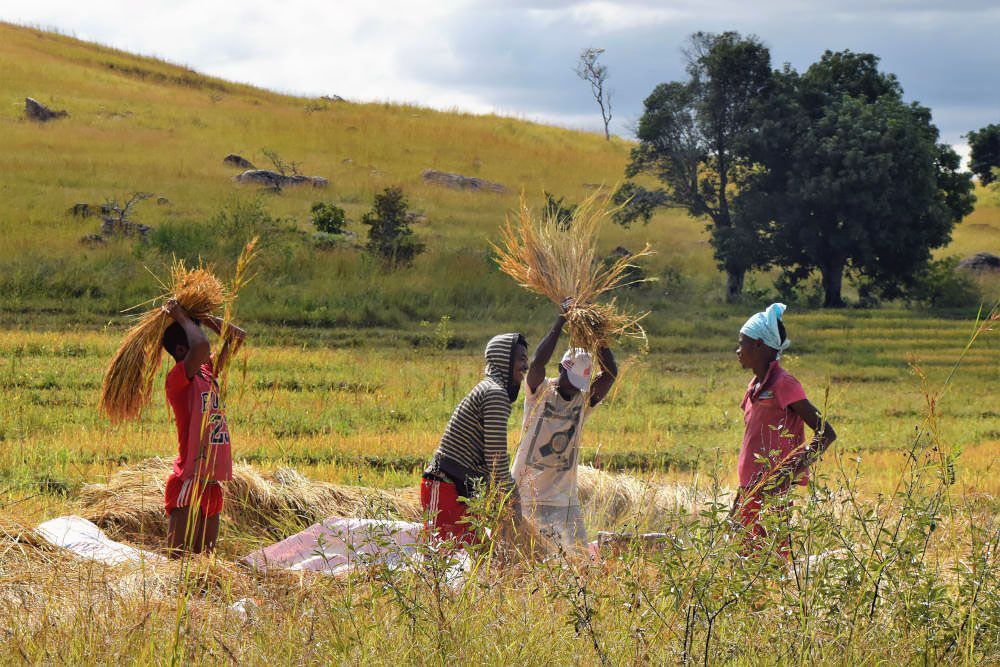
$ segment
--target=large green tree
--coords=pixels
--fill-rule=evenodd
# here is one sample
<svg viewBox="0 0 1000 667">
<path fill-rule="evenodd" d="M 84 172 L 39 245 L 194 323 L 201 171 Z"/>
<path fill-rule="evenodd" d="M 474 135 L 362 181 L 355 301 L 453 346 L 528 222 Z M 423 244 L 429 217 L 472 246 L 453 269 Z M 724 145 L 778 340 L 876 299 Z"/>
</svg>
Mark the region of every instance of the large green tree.
<svg viewBox="0 0 1000 667">
<path fill-rule="evenodd" d="M 768 243 L 773 261 L 783 269 L 785 279 L 793 283 L 818 270 L 821 275 L 827 307 L 843 306 L 842 285 L 845 272 L 852 272 L 865 287 L 888 297 L 895 296 L 929 261 L 930 250 L 948 243 L 953 226 L 973 209 L 971 175 L 959 171 L 959 156 L 948 146 L 940 143 L 928 109 L 902 100 L 902 89 L 893 75 L 880 72 L 875 55 L 828 51 L 801 76 L 788 69 L 775 75 L 775 89 L 749 153 L 761 168 L 754 190 L 759 213 L 772 218 Z"/>
<path fill-rule="evenodd" d="M 969 132 L 967 136 L 970 148 L 970 170 L 979 177 L 980 181 L 983 185 L 988 185 L 995 180 L 993 169 L 1000 168 L 1000 124 L 990 124 L 980 130 Z"/>
<path fill-rule="evenodd" d="M 645 109 L 637 127 L 638 146 L 634 149 L 625 175 L 631 178 L 643 173 L 654 175 L 664 187 L 648 190 L 630 181 L 616 194 L 619 202 L 629 201 L 618 217 L 625 225 L 636 219 L 648 220 L 658 206 L 682 207 L 692 216 L 707 220 L 715 256 L 727 276 L 727 300 L 735 300 L 742 291 L 745 272 L 768 262 L 756 210 L 743 207 L 741 200 L 753 178 L 753 166 L 747 158 L 747 142 L 756 129 L 757 108 L 767 100 L 771 83 L 770 50 L 755 37 L 726 32 L 721 34 L 697 33 L 691 36 L 686 54 L 688 79 L 658 85 L 644 102 Z"/>
</svg>

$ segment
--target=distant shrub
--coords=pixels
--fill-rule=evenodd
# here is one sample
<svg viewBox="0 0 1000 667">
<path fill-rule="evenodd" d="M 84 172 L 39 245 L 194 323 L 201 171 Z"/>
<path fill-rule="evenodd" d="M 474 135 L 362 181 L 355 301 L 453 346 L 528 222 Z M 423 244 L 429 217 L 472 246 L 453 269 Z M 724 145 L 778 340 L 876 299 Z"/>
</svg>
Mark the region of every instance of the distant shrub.
<svg viewBox="0 0 1000 667">
<path fill-rule="evenodd" d="M 956 255 L 929 262 L 927 267 L 917 275 L 915 281 L 905 294 L 906 301 L 930 307 L 971 307 L 979 304 L 982 298 L 979 287 L 972 278 L 962 271 L 956 269 L 960 260 Z"/>
<path fill-rule="evenodd" d="M 312 205 L 311 210 L 311 221 L 317 231 L 327 234 L 339 234 L 343 233 L 346 222 L 345 210 L 331 203 L 317 202 Z"/>
<path fill-rule="evenodd" d="M 235 258 L 248 240 L 256 236 L 260 237 L 261 247 L 270 253 L 287 253 L 292 245 L 300 244 L 294 221 L 275 217 L 267 210 L 260 198 L 246 199 L 234 197 L 211 218 L 209 226 L 217 239 L 222 255 L 227 258 Z"/>
<path fill-rule="evenodd" d="M 398 266 L 411 264 L 414 258 L 425 250 L 425 246 L 414 238 L 407 219 L 408 204 L 401 189 L 397 187 L 390 187 L 375 196 L 372 210 L 363 216 L 362 223 L 369 226 L 367 249 L 371 254 L 380 258 L 390 265 Z"/>
<path fill-rule="evenodd" d="M 284 160 L 276 150 L 264 148 L 261 152 L 272 164 L 276 172 L 284 176 L 291 176 L 300 174 L 298 162 Z"/>
<path fill-rule="evenodd" d="M 278 226 L 278 221 L 268 212 L 259 198 L 245 199 L 234 197 L 214 215 L 211 221 L 211 226 L 225 237 L 236 236 L 248 236 L 271 230 Z"/>
</svg>

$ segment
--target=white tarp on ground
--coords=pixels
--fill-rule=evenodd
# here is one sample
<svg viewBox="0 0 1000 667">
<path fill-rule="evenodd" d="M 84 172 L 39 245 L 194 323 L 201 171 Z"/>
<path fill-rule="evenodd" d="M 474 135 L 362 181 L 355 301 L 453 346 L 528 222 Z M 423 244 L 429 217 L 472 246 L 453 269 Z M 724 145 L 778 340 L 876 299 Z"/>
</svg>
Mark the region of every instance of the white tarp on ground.
<svg viewBox="0 0 1000 667">
<path fill-rule="evenodd" d="M 329 574 L 344 574 L 359 566 L 383 565 L 389 567 L 408 567 L 422 538 L 423 526 L 419 523 L 397 521 L 351 518 L 329 518 L 277 543 L 250 553 L 240 561 L 257 569 L 277 568 L 295 570 L 305 570 Z"/>
<path fill-rule="evenodd" d="M 55 545 L 69 550 L 82 557 L 110 565 L 147 560 L 164 560 L 163 556 L 127 545 L 110 539 L 93 523 L 79 516 L 63 516 L 44 522 L 37 527 L 35 532 L 49 542 Z"/>
</svg>

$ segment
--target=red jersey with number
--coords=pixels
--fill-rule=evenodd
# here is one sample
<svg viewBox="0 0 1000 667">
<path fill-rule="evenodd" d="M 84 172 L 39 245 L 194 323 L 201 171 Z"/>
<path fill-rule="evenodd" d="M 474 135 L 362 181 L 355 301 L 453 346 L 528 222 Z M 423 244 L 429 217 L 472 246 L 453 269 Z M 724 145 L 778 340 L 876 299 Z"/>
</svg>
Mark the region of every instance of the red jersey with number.
<svg viewBox="0 0 1000 667">
<path fill-rule="evenodd" d="M 178 455 L 173 464 L 173 473 L 185 480 L 198 475 L 199 479 L 226 481 L 232 479 L 232 463 L 230 438 L 224 410 L 219 394 L 219 386 L 215 379 L 213 366 L 210 361 L 202 366 L 192 379 L 187 378 L 183 362 L 178 362 L 168 374 L 166 380 L 166 394 L 175 416 L 179 444 Z"/>
<path fill-rule="evenodd" d="M 739 483 L 745 487 L 760 471 L 768 472 L 780 467 L 789 455 L 799 452 L 804 441 L 804 423 L 801 417 L 788 407 L 792 404 L 807 398 L 800 383 L 780 366 L 776 359 L 771 363 L 764 379 L 759 384 L 752 378 L 740 407 L 744 410 L 745 430 L 738 463 Z M 808 479 L 808 472 L 798 481 L 804 485 Z"/>
</svg>

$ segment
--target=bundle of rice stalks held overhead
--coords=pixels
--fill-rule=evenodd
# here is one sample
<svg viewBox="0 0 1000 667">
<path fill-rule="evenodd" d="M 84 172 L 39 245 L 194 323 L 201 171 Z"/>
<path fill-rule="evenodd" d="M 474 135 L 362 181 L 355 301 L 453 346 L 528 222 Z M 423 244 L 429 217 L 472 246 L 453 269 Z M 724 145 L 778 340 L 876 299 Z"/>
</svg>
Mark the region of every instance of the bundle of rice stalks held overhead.
<svg viewBox="0 0 1000 667">
<path fill-rule="evenodd" d="M 652 253 L 648 245 L 640 252 L 620 257 L 606 265 L 597 255 L 596 242 L 600 224 L 614 212 L 608 208 L 608 195 L 598 191 L 579 204 L 568 221 L 560 220 L 550 212 L 537 221 L 522 195 L 517 218 L 512 221 L 509 216 L 501 234 L 501 245 L 494 245 L 498 266 L 521 286 L 558 304 L 567 298 L 572 299 L 572 305 L 566 314 L 566 323 L 571 345 L 593 352 L 618 337 L 629 336 L 645 339 L 645 334 L 638 322 L 649 313 L 634 315 L 617 308 L 614 299 L 600 304 L 598 298 L 618 288 L 632 283 L 629 273 L 635 259 Z"/>
<path fill-rule="evenodd" d="M 161 344 L 162 335 L 172 319 L 158 306 L 139 316 L 137 322 L 130 328 L 104 374 L 98 410 L 115 422 L 136 418 L 150 401 L 153 381 L 159 368 L 163 350 Z M 205 268 L 188 269 L 180 260 L 173 265 L 171 273 L 171 284 L 163 295 L 152 300 L 151 303 L 161 303 L 172 297 L 194 318 L 201 318 L 219 310 L 227 295 L 222 283 Z"/>
</svg>

